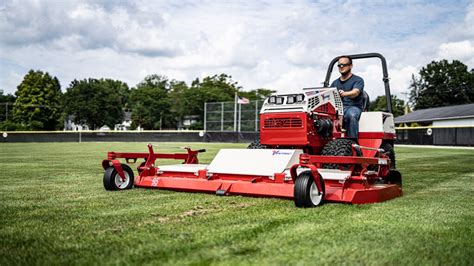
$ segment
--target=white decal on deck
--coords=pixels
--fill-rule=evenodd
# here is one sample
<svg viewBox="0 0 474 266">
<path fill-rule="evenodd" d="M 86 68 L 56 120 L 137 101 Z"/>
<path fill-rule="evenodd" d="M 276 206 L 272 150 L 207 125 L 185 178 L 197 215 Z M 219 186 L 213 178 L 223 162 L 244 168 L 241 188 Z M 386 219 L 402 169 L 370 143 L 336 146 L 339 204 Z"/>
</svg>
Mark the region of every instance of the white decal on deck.
<svg viewBox="0 0 474 266">
<path fill-rule="evenodd" d="M 158 181 L 159 183 L 160 178 L 157 177 L 153 178 L 153 179 L 151 183 L 151 186 L 156 186 L 154 187 L 158 186 Z"/>
<path fill-rule="evenodd" d="M 275 155 L 290 155 L 293 153 L 289 152 L 286 152 L 278 150 L 273 150 L 272 153 L 273 157 Z"/>
</svg>

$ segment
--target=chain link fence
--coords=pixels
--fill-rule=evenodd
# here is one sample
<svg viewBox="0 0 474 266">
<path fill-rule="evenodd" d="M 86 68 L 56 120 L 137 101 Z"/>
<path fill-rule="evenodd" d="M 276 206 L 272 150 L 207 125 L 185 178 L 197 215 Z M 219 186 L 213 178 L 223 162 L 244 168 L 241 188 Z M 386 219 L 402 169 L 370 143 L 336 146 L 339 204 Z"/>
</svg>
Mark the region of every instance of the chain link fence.
<svg viewBox="0 0 474 266">
<path fill-rule="evenodd" d="M 263 101 L 251 101 L 247 104 L 237 104 L 234 102 L 213 102 L 205 103 L 204 118 L 204 130 L 207 131 L 248 132 L 255 132 L 259 131 L 259 114 Z"/>
<path fill-rule="evenodd" d="M 0 122 L 1 122 L 14 119 L 13 118 L 13 111 L 12 113 L 14 103 L 0 103 Z"/>
</svg>

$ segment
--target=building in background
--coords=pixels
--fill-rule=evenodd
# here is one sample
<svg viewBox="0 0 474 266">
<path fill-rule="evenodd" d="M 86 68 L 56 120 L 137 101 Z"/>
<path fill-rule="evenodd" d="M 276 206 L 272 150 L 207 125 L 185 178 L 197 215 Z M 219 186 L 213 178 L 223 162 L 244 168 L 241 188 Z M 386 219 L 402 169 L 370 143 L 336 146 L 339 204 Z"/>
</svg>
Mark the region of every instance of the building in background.
<svg viewBox="0 0 474 266">
<path fill-rule="evenodd" d="M 397 127 L 397 143 L 402 144 L 435 145 L 473 146 L 474 146 L 474 104 L 466 104 L 462 105 L 449 106 L 417 110 L 405 115 L 401 116 L 395 118 L 395 123 Z"/>
<path fill-rule="evenodd" d="M 417 110 L 402 116 L 396 117 L 395 119 L 395 123 L 397 127 L 411 126 L 415 124 L 422 126 L 444 127 L 469 126 L 474 126 L 474 104 L 465 104 L 461 105 L 449 106 Z"/>
<path fill-rule="evenodd" d="M 132 122 L 132 118 L 131 120 L 132 115 L 132 111 L 130 110 L 124 110 L 124 115 L 123 120 L 121 124 L 116 124 L 114 128 L 114 130 L 119 131 L 125 131 L 130 130 L 130 129 Z"/>
</svg>

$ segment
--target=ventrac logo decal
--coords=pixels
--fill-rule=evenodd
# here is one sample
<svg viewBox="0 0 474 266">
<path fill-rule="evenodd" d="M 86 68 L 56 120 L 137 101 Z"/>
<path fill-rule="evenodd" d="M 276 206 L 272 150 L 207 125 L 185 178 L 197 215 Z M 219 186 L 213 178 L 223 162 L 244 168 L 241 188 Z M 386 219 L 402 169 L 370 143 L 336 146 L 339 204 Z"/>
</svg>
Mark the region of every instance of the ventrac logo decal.
<svg viewBox="0 0 474 266">
<path fill-rule="evenodd" d="M 272 153 L 273 156 L 278 155 L 291 155 L 291 152 L 287 152 L 278 150 L 273 150 Z"/>
<path fill-rule="evenodd" d="M 155 186 L 154 187 L 158 186 L 158 185 L 160 178 L 156 177 L 152 179 L 152 180 L 151 186 Z"/>
</svg>

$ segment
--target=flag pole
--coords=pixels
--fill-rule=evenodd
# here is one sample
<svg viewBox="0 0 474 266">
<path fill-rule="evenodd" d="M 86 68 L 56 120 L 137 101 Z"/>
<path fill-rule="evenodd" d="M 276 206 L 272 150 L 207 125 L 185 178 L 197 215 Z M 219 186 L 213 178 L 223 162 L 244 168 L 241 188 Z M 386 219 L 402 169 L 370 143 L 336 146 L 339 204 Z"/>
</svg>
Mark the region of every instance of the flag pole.
<svg viewBox="0 0 474 266">
<path fill-rule="evenodd" d="M 234 132 L 237 131 L 237 96 L 238 98 L 237 94 L 237 90 L 235 93 L 234 100 Z"/>
<path fill-rule="evenodd" d="M 238 113 L 239 111 L 238 118 L 238 132 L 242 131 L 241 130 L 241 108 L 242 104 L 239 103 L 238 106 Z"/>
</svg>

